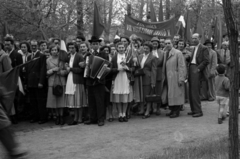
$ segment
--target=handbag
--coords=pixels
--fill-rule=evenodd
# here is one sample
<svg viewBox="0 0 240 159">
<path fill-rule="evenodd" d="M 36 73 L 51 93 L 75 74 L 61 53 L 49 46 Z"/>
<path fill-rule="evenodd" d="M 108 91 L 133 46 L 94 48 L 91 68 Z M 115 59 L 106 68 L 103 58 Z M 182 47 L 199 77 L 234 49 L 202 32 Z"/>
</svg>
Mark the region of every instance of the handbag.
<svg viewBox="0 0 240 159">
<path fill-rule="evenodd" d="M 57 97 L 62 96 L 63 92 L 63 87 L 61 81 L 60 76 L 55 74 L 54 80 L 54 84 L 52 88 L 52 91 L 53 95 L 57 96 L 59 96 Z M 61 84 L 56 84 L 56 76 L 58 76 L 60 83 Z"/>
<path fill-rule="evenodd" d="M 147 102 L 157 103 L 161 103 L 161 95 L 157 95 L 156 93 L 156 89 L 154 88 L 152 88 L 152 90 L 150 93 L 150 95 L 146 95 L 145 100 Z M 151 94 L 151 92 L 153 92 L 153 94 Z"/>
<path fill-rule="evenodd" d="M 141 68 L 138 69 L 137 68 L 134 74 L 134 76 L 137 77 L 144 76 L 145 74 L 143 69 Z"/>
</svg>

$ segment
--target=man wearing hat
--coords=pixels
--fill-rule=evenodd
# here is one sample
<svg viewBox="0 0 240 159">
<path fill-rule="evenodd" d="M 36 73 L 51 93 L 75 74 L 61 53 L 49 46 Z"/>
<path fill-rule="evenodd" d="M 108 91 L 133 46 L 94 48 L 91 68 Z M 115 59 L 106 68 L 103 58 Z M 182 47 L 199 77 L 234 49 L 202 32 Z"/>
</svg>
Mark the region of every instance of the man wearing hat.
<svg viewBox="0 0 240 159">
<path fill-rule="evenodd" d="M 86 83 L 88 92 L 88 99 L 89 109 L 90 119 L 84 123 L 88 125 L 91 124 L 99 124 L 97 125 L 102 126 L 104 125 L 105 115 L 105 106 L 104 102 L 105 96 L 105 79 L 101 79 L 101 81 L 97 79 L 93 79 L 89 77 L 86 79 Z M 108 60 L 108 56 L 106 53 L 102 52 L 100 52 L 100 44 L 101 40 L 94 36 L 92 36 L 92 38 L 88 41 L 91 43 L 91 47 L 92 49 L 88 56 L 89 56 L 89 61 L 90 65 L 91 65 L 93 57 L 96 56 L 100 57 L 104 59 Z M 91 73 L 91 69 L 90 67 L 90 71 Z"/>
<path fill-rule="evenodd" d="M 153 48 L 152 52 L 155 57 L 156 57 L 157 61 L 157 70 L 156 87 L 156 93 L 159 95 L 161 95 L 161 89 L 162 73 L 163 61 L 164 57 L 164 53 L 160 48 L 160 41 L 157 37 L 153 37 L 151 40 L 153 47 Z M 158 105 L 154 104 L 154 110 L 153 110 L 156 115 L 160 115 L 160 104 L 162 103 L 158 103 L 156 104 Z"/>
<path fill-rule="evenodd" d="M 209 64 L 207 69 L 206 69 L 208 77 L 207 81 L 206 82 L 207 87 L 206 91 L 201 92 L 204 93 L 208 100 L 210 101 L 214 101 L 216 97 L 215 90 L 215 78 L 216 74 L 217 60 L 217 53 L 213 50 L 214 46 L 213 41 L 212 43 L 210 39 L 207 39 L 204 44 L 204 45 L 208 47 L 209 53 Z"/>
<path fill-rule="evenodd" d="M 229 43 L 226 41 L 222 43 L 222 47 L 221 49 L 217 51 L 218 60 L 218 64 L 224 64 L 226 68 L 226 76 L 229 77 L 230 77 L 230 71 L 229 67 L 230 63 L 230 52 L 229 47 L 228 49 Z"/>
</svg>

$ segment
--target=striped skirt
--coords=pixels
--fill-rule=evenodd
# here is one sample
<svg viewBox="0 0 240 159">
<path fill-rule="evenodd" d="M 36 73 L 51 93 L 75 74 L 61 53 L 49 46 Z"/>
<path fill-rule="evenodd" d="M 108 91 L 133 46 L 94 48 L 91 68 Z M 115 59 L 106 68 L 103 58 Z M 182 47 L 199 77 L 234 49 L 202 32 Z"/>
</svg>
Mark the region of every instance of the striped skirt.
<svg viewBox="0 0 240 159">
<path fill-rule="evenodd" d="M 78 108 L 87 107 L 87 98 L 85 89 L 83 84 L 76 84 L 76 87 L 74 95 L 66 94 L 66 107 L 71 108 Z"/>
</svg>

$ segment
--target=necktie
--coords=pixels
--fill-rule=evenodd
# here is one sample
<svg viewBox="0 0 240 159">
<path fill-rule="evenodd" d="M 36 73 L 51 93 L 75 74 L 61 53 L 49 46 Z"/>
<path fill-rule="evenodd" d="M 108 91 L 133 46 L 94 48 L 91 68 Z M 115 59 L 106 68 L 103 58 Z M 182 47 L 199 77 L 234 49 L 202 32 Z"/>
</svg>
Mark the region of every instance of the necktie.
<svg viewBox="0 0 240 159">
<path fill-rule="evenodd" d="M 226 49 L 224 52 L 224 64 L 226 64 Z"/>
</svg>

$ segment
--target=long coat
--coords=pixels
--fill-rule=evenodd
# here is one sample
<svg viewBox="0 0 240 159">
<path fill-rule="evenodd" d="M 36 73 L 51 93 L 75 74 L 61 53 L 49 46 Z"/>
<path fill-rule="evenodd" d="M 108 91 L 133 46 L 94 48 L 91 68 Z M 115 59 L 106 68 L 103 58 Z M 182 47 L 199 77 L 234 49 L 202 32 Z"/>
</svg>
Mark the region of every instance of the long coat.
<svg viewBox="0 0 240 159">
<path fill-rule="evenodd" d="M 162 87 L 164 92 L 164 90 L 166 91 L 167 89 L 167 93 L 162 93 L 162 99 L 163 101 L 167 99 L 168 101 L 168 105 L 171 106 L 181 105 L 184 104 L 184 82 L 186 78 L 186 69 L 185 60 L 183 54 L 178 50 L 174 48 L 173 47 L 169 53 L 169 57 L 166 57 L 166 52 L 164 55 L 164 60 L 162 72 Z M 179 86 L 179 84 L 181 81 L 183 85 Z M 164 104 L 166 103 L 164 102 L 163 102 Z"/>
</svg>

